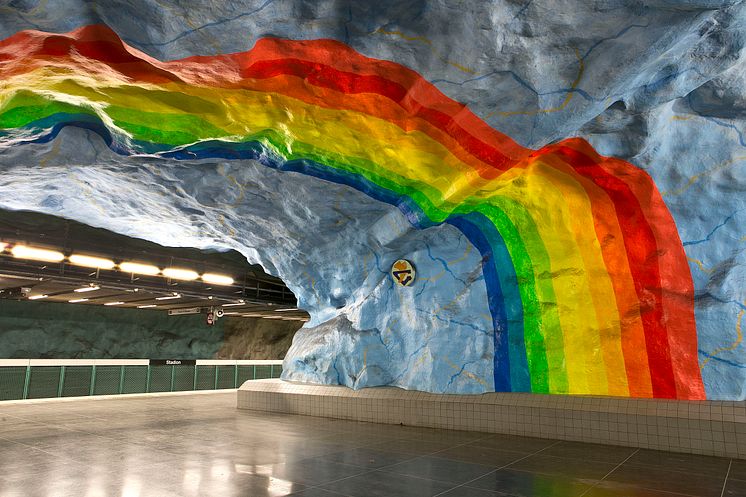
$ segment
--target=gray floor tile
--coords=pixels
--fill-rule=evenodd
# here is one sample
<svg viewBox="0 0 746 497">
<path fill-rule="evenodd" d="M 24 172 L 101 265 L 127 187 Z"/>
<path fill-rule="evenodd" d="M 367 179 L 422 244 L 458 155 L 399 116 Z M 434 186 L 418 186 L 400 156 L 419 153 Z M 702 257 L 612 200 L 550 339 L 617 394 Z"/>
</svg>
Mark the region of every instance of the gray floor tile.
<svg viewBox="0 0 746 497">
<path fill-rule="evenodd" d="M 732 478 L 746 481 L 746 460 L 733 459 L 730 468 L 729 475 L 728 473 L 729 478 Z"/>
<path fill-rule="evenodd" d="M 541 455 L 560 457 L 574 458 L 593 461 L 613 463 L 620 463 L 624 461 L 638 449 L 630 447 L 611 446 L 598 444 L 589 444 L 577 442 L 562 441 L 542 451 Z"/>
<path fill-rule="evenodd" d="M 296 493 L 290 494 L 294 497 L 346 497 L 345 494 L 342 494 L 328 490 L 314 487 Z"/>
<path fill-rule="evenodd" d="M 439 497 L 503 497 L 507 494 L 497 492 L 462 486 L 463 487 L 458 487 L 438 496 Z"/>
<path fill-rule="evenodd" d="M 214 479 L 208 480 L 204 480 L 197 485 L 186 491 L 182 490 L 182 495 L 190 497 L 216 496 L 225 497 L 245 497 L 249 496 L 254 497 L 279 497 L 293 494 L 304 489 L 304 485 L 297 483 L 271 477 L 253 476 L 249 476 L 236 480 L 225 481 Z"/>
<path fill-rule="evenodd" d="M 354 497 L 390 497 L 397 496 L 420 497 L 430 497 L 451 489 L 453 485 L 440 482 L 380 471 L 375 471 L 321 486 L 323 488 Z"/>
<path fill-rule="evenodd" d="M 417 455 L 425 455 L 440 451 L 454 446 L 454 442 L 450 442 L 414 441 L 405 439 L 399 440 L 391 440 L 369 445 L 369 449 L 380 450 L 399 453 Z"/>
<path fill-rule="evenodd" d="M 620 483 L 633 487 L 689 495 L 697 497 L 720 497 L 725 478 L 707 476 L 700 474 L 666 470 L 658 466 L 648 466 L 624 464 L 607 477 L 607 481 Z"/>
<path fill-rule="evenodd" d="M 375 469 L 399 463 L 413 458 L 414 456 L 407 454 L 379 451 L 366 448 L 355 448 L 348 450 L 339 452 L 323 456 L 320 459 L 351 465 L 363 467 L 370 469 Z"/>
<path fill-rule="evenodd" d="M 725 486 L 725 490 L 723 495 L 734 497 L 741 497 L 746 496 L 746 481 L 742 480 L 733 479 L 729 478 Z"/>
<path fill-rule="evenodd" d="M 605 481 L 600 483 L 582 497 L 690 497 L 685 494 L 673 493 L 653 490 L 610 482 Z"/>
<path fill-rule="evenodd" d="M 475 481 L 467 483 L 467 486 L 492 491 L 496 491 L 507 495 L 525 497 L 579 497 L 591 488 L 592 482 L 584 481 L 580 479 L 549 475 L 505 469 L 492 472 Z"/>
<path fill-rule="evenodd" d="M 419 458 L 404 462 L 385 468 L 383 471 L 440 481 L 456 485 L 458 485 L 482 476 L 488 473 L 495 468 L 489 466 L 458 461 L 444 459 L 428 456 L 424 456 Z"/>
<path fill-rule="evenodd" d="M 353 466 L 314 458 L 312 459 L 297 460 L 279 464 L 269 465 L 255 466 L 248 469 L 255 474 L 268 476 L 301 483 L 306 485 L 313 486 L 358 475 L 369 470 L 358 466 Z"/>
<path fill-rule="evenodd" d="M 557 442 L 554 440 L 540 439 L 536 438 L 497 434 L 477 439 L 469 443 L 472 445 L 502 450 L 507 450 L 528 453 L 532 453 L 546 448 Z"/>
<path fill-rule="evenodd" d="M 541 474 L 557 475 L 574 478 L 593 480 L 600 480 L 617 466 L 615 463 L 607 463 L 577 459 L 548 456 L 538 454 L 530 456 L 515 463 L 509 466 L 509 469 L 528 471 Z"/>
<path fill-rule="evenodd" d="M 443 442 L 455 444 L 461 444 L 474 441 L 484 437 L 484 433 L 447 430 L 439 430 L 430 428 L 410 427 L 402 427 L 395 431 L 396 438 L 419 441 L 436 442 Z"/>
<path fill-rule="evenodd" d="M 526 454 L 518 452 L 506 451 L 484 447 L 472 446 L 456 446 L 430 455 L 441 458 L 481 464 L 491 466 L 495 468 L 504 466 L 512 463 L 522 458 L 526 457 Z"/>
<path fill-rule="evenodd" d="M 689 454 L 674 453 L 662 451 L 650 450 L 640 450 L 627 461 L 627 465 L 653 466 L 672 471 L 679 471 L 687 473 L 693 473 L 713 477 L 725 477 L 730 463 L 730 459 Z"/>
</svg>

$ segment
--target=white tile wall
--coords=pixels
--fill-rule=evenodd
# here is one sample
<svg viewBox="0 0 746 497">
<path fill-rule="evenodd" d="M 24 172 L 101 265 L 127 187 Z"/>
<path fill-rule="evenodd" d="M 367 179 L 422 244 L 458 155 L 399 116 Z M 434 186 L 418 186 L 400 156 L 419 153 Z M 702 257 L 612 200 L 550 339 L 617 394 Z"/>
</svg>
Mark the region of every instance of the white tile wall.
<svg viewBox="0 0 746 497">
<path fill-rule="evenodd" d="M 345 387 L 298 384 L 274 379 L 247 381 L 238 391 L 238 408 L 392 424 L 499 433 L 627 446 L 746 459 L 746 402 L 706 401 L 682 401 L 526 394 L 518 393 L 494 393 L 479 395 L 443 395 L 389 388 L 369 388 L 356 391 Z"/>
</svg>

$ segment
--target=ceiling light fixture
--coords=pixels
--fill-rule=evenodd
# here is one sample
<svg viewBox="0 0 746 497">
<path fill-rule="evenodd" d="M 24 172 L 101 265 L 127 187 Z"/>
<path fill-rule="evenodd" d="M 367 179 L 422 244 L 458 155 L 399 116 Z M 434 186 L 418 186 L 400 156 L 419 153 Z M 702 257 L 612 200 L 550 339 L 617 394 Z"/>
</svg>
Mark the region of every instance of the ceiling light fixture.
<svg viewBox="0 0 746 497">
<path fill-rule="evenodd" d="M 129 262 L 124 262 L 119 265 L 120 270 L 126 272 L 135 274 L 150 275 L 156 275 L 160 273 L 160 269 L 156 266 L 145 264 Z"/>
<path fill-rule="evenodd" d="M 90 285 L 90 286 L 78 288 L 73 291 L 77 293 L 82 293 L 86 292 L 95 291 L 100 289 L 100 287 L 95 285 Z"/>
<path fill-rule="evenodd" d="M 234 281 L 230 276 L 212 273 L 204 273 L 201 278 L 204 282 L 217 285 L 233 285 Z"/>
<path fill-rule="evenodd" d="M 137 308 L 141 309 L 150 308 L 154 308 L 158 306 L 154 304 L 150 304 L 148 305 L 143 305 L 137 306 Z"/>
<path fill-rule="evenodd" d="M 190 270 L 186 269 L 174 268 L 167 268 L 162 271 L 163 275 L 169 278 L 174 279 L 188 281 L 196 280 L 200 276 L 197 272 Z"/>
<path fill-rule="evenodd" d="M 81 299 L 76 299 L 68 300 L 69 303 L 78 303 L 87 301 L 90 299 L 84 298 L 79 298 Z"/>
<path fill-rule="evenodd" d="M 222 307 L 226 307 L 239 306 L 245 305 L 245 302 L 243 301 L 239 301 L 238 303 L 234 303 L 222 304 Z"/>
<path fill-rule="evenodd" d="M 15 245 L 11 250 L 12 255 L 17 258 L 49 262 L 61 262 L 64 258 L 64 254 L 60 252 L 56 251 L 20 245 Z"/>
<path fill-rule="evenodd" d="M 28 300 L 34 300 L 48 298 L 48 295 L 44 294 L 39 294 L 35 295 L 32 295 L 28 297 Z"/>
<path fill-rule="evenodd" d="M 158 301 L 164 300 L 168 300 L 181 298 L 181 295 L 179 294 L 174 294 L 176 295 L 168 296 L 164 296 L 155 298 L 155 300 L 160 300 Z"/>
<path fill-rule="evenodd" d="M 124 304 L 126 302 L 121 301 L 118 301 L 114 302 L 110 302 L 103 304 L 106 306 L 115 306 Z"/>
<path fill-rule="evenodd" d="M 282 312 L 293 311 L 297 311 L 300 309 L 296 308 L 284 308 L 280 309 L 275 309 L 275 312 Z"/>
<path fill-rule="evenodd" d="M 113 269 L 115 265 L 114 261 L 108 259 L 90 256 L 73 254 L 68 258 L 71 264 L 81 266 L 108 270 Z"/>
</svg>

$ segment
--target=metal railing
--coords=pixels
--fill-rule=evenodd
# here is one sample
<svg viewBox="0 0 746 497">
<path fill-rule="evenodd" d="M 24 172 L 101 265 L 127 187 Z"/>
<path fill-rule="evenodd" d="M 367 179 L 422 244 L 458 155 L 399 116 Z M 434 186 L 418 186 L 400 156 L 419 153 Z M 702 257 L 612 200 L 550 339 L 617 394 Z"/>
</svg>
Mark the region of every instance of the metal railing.
<svg viewBox="0 0 746 497">
<path fill-rule="evenodd" d="M 0 359 L 0 401 L 9 400 L 144 393 L 230 389 L 238 388 L 244 381 L 267 378 L 278 378 L 282 372 L 282 360 L 198 360 L 193 364 L 154 364 L 148 359 L 119 360 L 115 359 L 76 360 L 31 359 Z"/>
</svg>

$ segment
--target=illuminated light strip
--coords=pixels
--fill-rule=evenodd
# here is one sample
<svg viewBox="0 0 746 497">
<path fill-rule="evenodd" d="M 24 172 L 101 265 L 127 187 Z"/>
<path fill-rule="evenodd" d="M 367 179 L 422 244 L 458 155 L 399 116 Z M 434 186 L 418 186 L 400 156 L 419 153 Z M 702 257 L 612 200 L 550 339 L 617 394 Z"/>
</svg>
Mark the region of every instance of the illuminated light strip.
<svg viewBox="0 0 746 497">
<path fill-rule="evenodd" d="M 284 312 L 293 311 L 297 311 L 300 309 L 296 308 L 285 308 L 281 309 L 276 309 L 275 312 Z"/>
<path fill-rule="evenodd" d="M 170 278 L 187 281 L 191 281 L 196 280 L 200 275 L 196 272 L 191 270 L 178 268 L 167 268 L 162 271 L 163 276 Z"/>
<path fill-rule="evenodd" d="M 39 294 L 37 295 L 33 295 L 28 297 L 28 300 L 36 300 L 41 299 L 48 298 L 48 295 L 44 294 Z"/>
<path fill-rule="evenodd" d="M 181 298 L 181 295 L 179 294 L 176 295 L 159 297 L 158 297 L 154 299 L 160 301 L 163 300 L 168 300 L 177 299 Z"/>
<path fill-rule="evenodd" d="M 204 273 L 201 278 L 204 282 L 217 285 L 233 285 L 234 281 L 230 276 L 212 273 Z"/>
<path fill-rule="evenodd" d="M 68 257 L 69 262 L 75 265 L 94 268 L 101 269 L 107 269 L 105 270 L 113 269 L 116 265 L 114 261 L 108 259 L 97 257 L 74 254 Z"/>
<path fill-rule="evenodd" d="M 242 301 L 238 303 L 234 303 L 222 304 L 222 307 L 226 307 L 241 306 L 246 305 L 245 302 Z"/>
<path fill-rule="evenodd" d="M 95 291 L 100 289 L 100 287 L 98 286 L 92 285 L 94 286 L 90 286 L 78 288 L 73 291 L 77 293 L 82 293 L 86 292 Z"/>
<path fill-rule="evenodd" d="M 150 275 L 157 275 L 160 273 L 160 269 L 156 266 L 139 263 L 129 262 L 124 262 L 119 265 L 120 270 L 126 272 L 135 274 Z"/>
<path fill-rule="evenodd" d="M 12 255 L 17 258 L 49 262 L 61 262 L 65 257 L 63 253 L 57 251 L 32 247 L 24 245 L 15 245 L 11 250 Z"/>
<path fill-rule="evenodd" d="M 136 307 L 139 309 L 154 308 L 158 306 L 155 304 L 150 304 L 148 305 L 142 305 Z"/>
<path fill-rule="evenodd" d="M 206 273 L 201 276 L 195 271 L 182 268 L 167 268 L 162 271 L 163 276 L 174 279 L 192 281 L 201 278 L 204 283 L 227 286 L 233 285 L 235 281 L 231 276 L 214 273 Z M 10 250 L 14 257 L 47 262 L 62 262 L 65 258 L 64 254 L 57 251 L 20 245 L 16 245 Z M 68 257 L 68 261 L 74 265 L 99 269 L 111 270 L 117 267 L 114 261 L 101 257 L 73 254 Z M 122 262 L 119 266 L 119 270 L 129 273 L 156 276 L 162 272 L 157 266 L 133 262 Z M 0 242 L 0 252 L 10 245 L 5 242 Z M 85 289 L 75 291 L 91 291 Z"/>
<path fill-rule="evenodd" d="M 84 298 L 79 298 L 81 299 L 76 299 L 68 300 L 69 303 L 76 303 L 85 302 L 89 300 L 90 299 Z"/>
<path fill-rule="evenodd" d="M 126 303 L 122 301 L 117 301 L 115 302 L 110 302 L 103 304 L 106 306 L 113 306 L 122 305 Z"/>
</svg>

